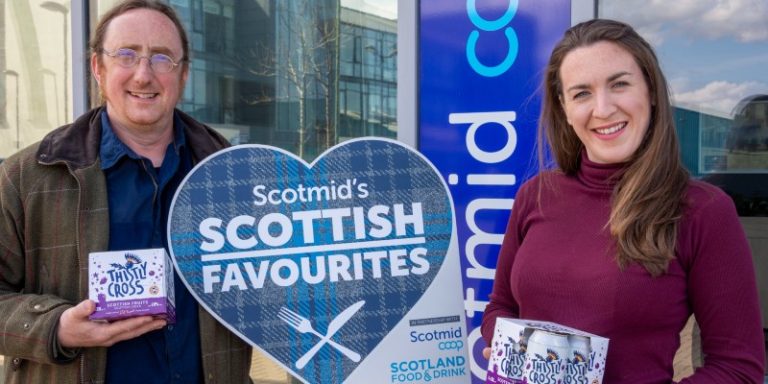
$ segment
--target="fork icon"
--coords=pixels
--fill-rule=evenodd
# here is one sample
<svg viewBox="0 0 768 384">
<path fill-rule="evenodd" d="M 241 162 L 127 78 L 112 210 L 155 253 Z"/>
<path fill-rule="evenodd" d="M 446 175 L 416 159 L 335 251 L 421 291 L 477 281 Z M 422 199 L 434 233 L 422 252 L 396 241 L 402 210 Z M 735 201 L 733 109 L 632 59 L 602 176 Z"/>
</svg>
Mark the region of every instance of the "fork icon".
<svg viewBox="0 0 768 384">
<path fill-rule="evenodd" d="M 279 318 L 301 333 L 310 333 L 322 339 L 295 363 L 298 369 L 303 368 L 306 364 L 322 346 L 327 343 L 342 353 L 354 362 L 359 362 L 361 358 L 360 354 L 345 347 L 337 343 L 330 339 L 347 319 L 338 318 L 333 320 L 343 320 L 343 322 L 335 321 L 330 322 L 338 325 L 329 324 L 328 330 L 326 335 L 322 335 L 315 330 L 311 324 L 310 320 L 285 307 L 281 307 L 278 314 Z"/>
</svg>

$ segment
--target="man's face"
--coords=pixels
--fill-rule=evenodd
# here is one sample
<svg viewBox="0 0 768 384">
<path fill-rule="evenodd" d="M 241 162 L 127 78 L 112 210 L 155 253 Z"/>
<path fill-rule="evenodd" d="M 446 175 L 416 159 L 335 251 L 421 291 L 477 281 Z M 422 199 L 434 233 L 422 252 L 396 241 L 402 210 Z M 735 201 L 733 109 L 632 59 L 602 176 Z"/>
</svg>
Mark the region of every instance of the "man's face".
<svg viewBox="0 0 768 384">
<path fill-rule="evenodd" d="M 104 50 L 113 53 L 125 48 L 132 49 L 140 56 L 147 57 L 140 59 L 133 67 L 125 67 L 119 64 L 119 59 L 100 52 L 95 52 L 91 58 L 92 71 L 106 100 L 107 109 L 110 121 L 117 130 L 128 130 L 135 134 L 156 133 L 172 128 L 173 120 L 173 110 L 181 97 L 188 73 L 185 66 L 181 64 L 166 74 L 153 69 L 148 58 L 155 54 L 163 54 L 169 56 L 173 61 L 180 63 L 183 56 L 183 50 L 177 29 L 168 17 L 157 11 L 146 9 L 134 9 L 118 16 L 109 23 L 103 45 Z"/>
</svg>

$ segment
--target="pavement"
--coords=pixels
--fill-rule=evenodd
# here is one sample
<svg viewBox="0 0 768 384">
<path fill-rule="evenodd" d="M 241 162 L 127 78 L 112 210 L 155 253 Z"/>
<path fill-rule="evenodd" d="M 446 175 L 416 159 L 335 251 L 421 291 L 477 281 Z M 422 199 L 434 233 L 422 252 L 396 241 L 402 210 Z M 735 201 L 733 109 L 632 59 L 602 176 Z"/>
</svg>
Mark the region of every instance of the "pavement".
<svg viewBox="0 0 768 384">
<path fill-rule="evenodd" d="M 260 384 L 286 384 L 291 383 L 291 377 L 276 364 L 258 352 L 254 351 L 251 369 L 251 378 L 258 378 L 254 382 Z M 683 361 L 691 361 L 691 353 L 682 352 L 678 354 L 679 361 L 677 358 L 675 364 L 676 378 L 691 368 L 684 365 Z M 0 355 L 0 384 L 4 383 L 4 356 Z M 683 346 L 687 341 L 690 345 L 690 339 L 686 340 L 685 330 L 682 336 L 681 343 Z M 768 375 L 765 376 L 764 384 L 768 384 Z"/>
</svg>

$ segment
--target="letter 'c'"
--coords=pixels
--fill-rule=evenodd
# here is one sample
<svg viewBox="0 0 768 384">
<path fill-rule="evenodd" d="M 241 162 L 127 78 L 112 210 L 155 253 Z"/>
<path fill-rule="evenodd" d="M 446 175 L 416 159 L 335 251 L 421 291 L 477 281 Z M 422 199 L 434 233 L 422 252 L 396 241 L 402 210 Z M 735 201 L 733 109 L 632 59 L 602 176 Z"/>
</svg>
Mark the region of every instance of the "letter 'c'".
<svg viewBox="0 0 768 384">
<path fill-rule="evenodd" d="M 508 52 L 506 58 L 500 63 L 494 66 L 487 66 L 480 62 L 476 53 L 476 46 L 481 34 L 476 30 L 471 32 L 467 41 L 466 52 L 467 58 L 471 67 L 479 74 L 486 77 L 495 77 L 500 75 L 507 71 L 515 61 L 518 54 L 519 46 L 519 42 L 516 33 L 511 27 L 507 27 L 504 32 L 508 42 Z M 476 7 L 476 0 L 467 0 L 467 12 L 470 19 L 475 26 L 481 30 L 490 32 L 497 31 L 508 25 L 515 16 L 518 6 L 518 0 L 510 0 L 508 8 L 504 14 L 496 20 L 490 21 L 485 19 L 478 14 Z"/>
<path fill-rule="evenodd" d="M 518 52 L 518 38 L 515 32 L 512 28 L 509 27 L 504 30 L 509 44 L 509 49 L 506 58 L 499 64 L 495 66 L 487 66 L 481 63 L 477 57 L 475 52 L 477 40 L 479 39 L 479 32 L 475 30 L 471 32 L 467 42 L 466 53 L 470 66 L 479 74 L 486 77 L 495 77 L 500 75 L 507 71 L 515 62 Z"/>
</svg>

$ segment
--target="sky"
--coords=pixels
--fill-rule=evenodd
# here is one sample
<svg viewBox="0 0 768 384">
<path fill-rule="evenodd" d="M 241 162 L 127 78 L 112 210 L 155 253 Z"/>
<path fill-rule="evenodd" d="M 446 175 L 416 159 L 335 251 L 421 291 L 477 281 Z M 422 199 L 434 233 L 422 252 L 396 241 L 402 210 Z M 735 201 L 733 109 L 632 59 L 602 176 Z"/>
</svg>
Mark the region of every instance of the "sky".
<svg viewBox="0 0 768 384">
<path fill-rule="evenodd" d="M 671 87 L 675 104 L 722 116 L 732 116 L 734 107 L 744 98 L 757 94 L 768 94 L 768 0 L 763 0 L 601 0 L 600 16 L 619 19 L 629 23 L 654 46 Z"/>
<path fill-rule="evenodd" d="M 768 0 L 599 0 L 600 16 L 619 19 L 631 24 L 653 45 L 672 89 L 674 104 L 725 117 L 732 117 L 734 108 L 742 99 L 758 94 L 768 94 Z M 392 19 L 397 19 L 397 0 L 342 0 L 341 5 Z"/>
<path fill-rule="evenodd" d="M 382 17 L 390 19 L 397 19 L 397 0 L 341 0 L 341 5 L 346 7 L 381 16 Z"/>
</svg>

